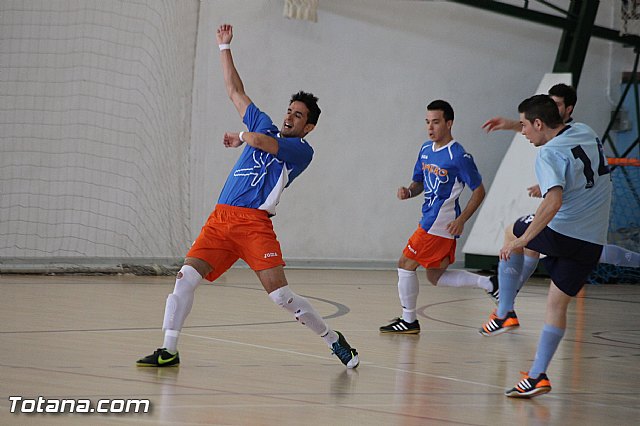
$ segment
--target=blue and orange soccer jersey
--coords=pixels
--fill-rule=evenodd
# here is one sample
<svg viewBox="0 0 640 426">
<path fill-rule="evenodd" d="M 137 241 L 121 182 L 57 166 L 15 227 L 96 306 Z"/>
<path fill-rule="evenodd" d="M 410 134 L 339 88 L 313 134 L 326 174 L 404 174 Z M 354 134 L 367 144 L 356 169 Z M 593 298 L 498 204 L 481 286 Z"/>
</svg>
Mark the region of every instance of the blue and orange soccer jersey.
<svg viewBox="0 0 640 426">
<path fill-rule="evenodd" d="M 459 216 L 461 211 L 458 200 L 463 189 L 467 184 L 473 191 L 482 184 L 482 178 L 472 158 L 457 141 L 453 140 L 443 147 L 436 149 L 432 141 L 425 142 L 421 148 L 414 168 L 413 181 L 423 183 L 424 189 L 424 200 L 420 225 L 427 233 L 450 239 L 455 238 L 447 231 L 446 226 L 452 221 Z"/>
<path fill-rule="evenodd" d="M 279 145 L 279 149 L 276 156 L 247 145 L 229 175 L 218 200 L 218 204 L 222 204 L 264 210 L 273 216 L 283 190 L 298 176 L 302 173 L 311 162 L 314 152 L 311 146 L 302 138 L 285 138 L 280 136 L 278 129 L 273 123 L 270 117 L 251 103 L 247 108 L 243 120 L 249 131 L 265 134 L 276 139 Z"/>
</svg>

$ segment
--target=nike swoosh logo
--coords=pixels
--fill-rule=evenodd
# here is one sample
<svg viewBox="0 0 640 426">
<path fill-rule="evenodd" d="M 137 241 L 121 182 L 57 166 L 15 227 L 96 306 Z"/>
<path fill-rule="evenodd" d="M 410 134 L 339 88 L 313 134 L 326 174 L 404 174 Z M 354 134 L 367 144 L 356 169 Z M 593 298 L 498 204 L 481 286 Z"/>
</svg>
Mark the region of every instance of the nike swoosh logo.
<svg viewBox="0 0 640 426">
<path fill-rule="evenodd" d="M 177 354 L 176 354 L 171 357 L 167 359 L 163 359 L 161 354 L 158 358 L 158 363 L 159 365 L 163 365 L 168 363 L 176 359 Z"/>
</svg>

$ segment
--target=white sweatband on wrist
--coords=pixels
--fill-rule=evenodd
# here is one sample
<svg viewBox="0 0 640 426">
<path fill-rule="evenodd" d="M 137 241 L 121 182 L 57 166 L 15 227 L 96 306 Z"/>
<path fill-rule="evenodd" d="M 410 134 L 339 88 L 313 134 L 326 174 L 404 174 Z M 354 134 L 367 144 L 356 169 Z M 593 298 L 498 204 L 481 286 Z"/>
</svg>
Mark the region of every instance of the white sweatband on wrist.
<svg viewBox="0 0 640 426">
<path fill-rule="evenodd" d="M 245 142 L 243 136 L 243 135 L 245 132 L 243 131 L 239 133 L 239 137 L 240 141 L 244 143 Z"/>
<path fill-rule="evenodd" d="M 409 193 L 409 198 L 412 198 L 413 196 L 412 192 L 410 188 L 407 188 L 407 189 Z"/>
<path fill-rule="evenodd" d="M 230 44 L 226 43 L 227 44 L 219 44 L 219 47 L 220 51 L 226 50 L 230 50 Z"/>
</svg>

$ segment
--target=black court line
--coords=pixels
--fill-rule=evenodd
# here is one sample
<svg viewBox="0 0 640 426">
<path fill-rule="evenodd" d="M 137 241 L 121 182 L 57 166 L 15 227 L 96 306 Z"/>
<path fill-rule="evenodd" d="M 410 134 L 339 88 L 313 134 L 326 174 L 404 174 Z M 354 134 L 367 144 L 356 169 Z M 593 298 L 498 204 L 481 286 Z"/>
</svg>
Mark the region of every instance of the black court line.
<svg viewBox="0 0 640 426">
<path fill-rule="evenodd" d="M 148 327 L 107 328 L 91 329 L 69 329 L 47 330 L 2 331 L 0 331 L 0 335 L 5 334 L 25 334 L 48 333 L 92 332 L 142 331 L 157 330 L 161 328 L 161 323 L 160 326 Z M 225 324 L 193 325 L 183 327 L 183 330 L 190 329 L 218 328 L 252 326 L 259 326 L 281 324 L 296 322 L 295 320 L 285 320 L 281 321 L 275 321 L 247 323 Z M 332 305 L 336 308 L 335 312 L 322 318 L 327 320 L 343 316 L 350 312 L 350 308 L 344 304 L 330 300 L 313 296 L 301 295 L 303 297 Z M 261 288 L 251 288 L 233 285 L 229 285 L 228 288 L 238 288 L 246 290 L 265 291 Z"/>
<path fill-rule="evenodd" d="M 638 331 L 636 330 L 608 330 L 604 331 L 595 331 L 590 334 L 593 338 L 611 342 L 613 343 L 596 342 L 579 339 L 564 338 L 563 341 L 570 342 L 581 343 L 587 345 L 632 349 L 640 348 L 640 342 L 626 341 L 618 341 L 600 336 L 601 333 L 609 333 L 621 331 Z M 441 302 L 426 305 L 421 307 L 416 310 L 417 315 L 436 322 L 464 328 L 477 330 L 480 328 L 480 324 L 476 327 L 436 318 L 427 314 L 426 315 L 426 310 L 441 305 L 477 300 L 479 298 L 469 298 L 465 299 L 457 299 Z M 490 338 L 499 338 L 499 336 L 495 336 L 491 337 L 484 337 L 485 339 Z M 622 345 L 612 344 L 614 343 L 621 343 Z M 631 345 L 632 346 L 622 346 L 624 345 Z"/>
</svg>

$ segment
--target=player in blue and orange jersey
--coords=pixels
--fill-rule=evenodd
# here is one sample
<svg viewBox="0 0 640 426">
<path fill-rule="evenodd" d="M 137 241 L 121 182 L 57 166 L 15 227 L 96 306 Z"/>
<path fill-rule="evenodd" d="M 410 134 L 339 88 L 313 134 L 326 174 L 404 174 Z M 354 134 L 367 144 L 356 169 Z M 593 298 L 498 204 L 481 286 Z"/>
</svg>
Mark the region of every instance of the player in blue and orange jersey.
<svg viewBox="0 0 640 426">
<path fill-rule="evenodd" d="M 420 332 L 420 327 L 416 312 L 416 307 L 419 290 L 419 282 L 416 270 L 421 265 L 426 268 L 427 279 L 434 285 L 456 287 L 479 287 L 491 294 L 498 286 L 488 278 L 460 270 L 447 270 L 448 266 L 455 261 L 456 240 L 462 233 L 466 222 L 474 213 L 484 199 L 485 191 L 482 180 L 472 157 L 453 137 L 451 131 L 454 119 L 454 113 L 450 104 L 442 100 L 436 100 L 427 105 L 426 121 L 429 139 L 421 147 L 414 169 L 412 181 L 408 187 L 400 187 L 397 192 L 397 197 L 402 200 L 408 199 L 422 194 L 424 198 L 422 209 L 422 217 L 417 229 L 410 238 L 398 262 L 398 291 L 402 309 L 402 316 L 394 319 L 390 324 L 380 327 L 381 333 L 408 334 L 416 334 Z M 461 210 L 459 203 L 459 196 L 467 184 L 473 192 L 465 208 Z"/>
<path fill-rule="evenodd" d="M 224 146 L 235 148 L 246 144 L 239 158 L 230 173 L 222 190 L 216 206 L 187 255 L 183 266 L 178 273 L 173 293 L 167 297 L 163 327 L 165 336 L 163 346 L 137 362 L 139 366 L 165 367 L 179 364 L 177 344 L 179 334 L 192 306 L 195 290 L 203 278 L 213 281 L 231 267 L 238 259 L 242 259 L 253 269 L 272 301 L 295 316 L 298 321 L 322 337 L 332 351 L 348 369 L 359 365 L 358 352 L 349 345 L 342 334 L 331 329 L 305 298 L 296 294 L 289 288 L 283 268 L 285 264 L 271 221 L 283 190 L 308 167 L 313 157 L 313 150 L 304 137 L 315 128 L 321 111 L 317 104 L 317 98 L 310 93 L 300 91 L 292 96 L 280 130 L 274 124 L 269 116 L 258 109 L 244 91 L 244 87 L 233 62 L 230 45 L 233 35 L 231 24 L 218 27 L 217 35 L 225 84 L 229 97 L 249 131 L 237 133 L 226 132 L 223 139 Z"/>
</svg>

